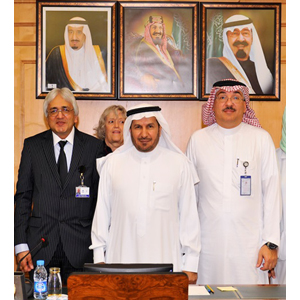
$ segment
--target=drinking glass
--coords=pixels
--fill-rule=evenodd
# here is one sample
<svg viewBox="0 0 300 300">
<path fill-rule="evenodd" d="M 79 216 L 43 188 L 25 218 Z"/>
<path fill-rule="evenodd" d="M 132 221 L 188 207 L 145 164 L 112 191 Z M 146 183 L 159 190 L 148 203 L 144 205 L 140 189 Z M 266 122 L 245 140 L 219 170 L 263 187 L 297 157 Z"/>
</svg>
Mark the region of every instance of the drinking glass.
<svg viewBox="0 0 300 300">
<path fill-rule="evenodd" d="M 56 267 L 53 267 L 49 269 L 50 272 L 48 282 L 48 297 L 53 296 L 60 297 L 62 293 L 62 284 L 60 272 L 60 268 Z"/>
</svg>

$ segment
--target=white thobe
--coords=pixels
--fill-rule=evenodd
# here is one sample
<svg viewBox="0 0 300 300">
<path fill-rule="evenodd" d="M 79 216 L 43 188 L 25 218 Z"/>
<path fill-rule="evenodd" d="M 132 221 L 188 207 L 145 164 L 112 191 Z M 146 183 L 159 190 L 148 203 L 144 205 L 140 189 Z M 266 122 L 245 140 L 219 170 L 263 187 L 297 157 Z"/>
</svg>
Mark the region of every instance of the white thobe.
<svg viewBox="0 0 300 300">
<path fill-rule="evenodd" d="M 281 236 L 281 245 L 279 249 L 278 258 L 277 264 L 275 268 L 275 272 L 276 278 L 271 278 L 271 284 L 286 284 L 286 153 L 279 147 L 276 151 L 280 176 L 281 187 L 282 205 L 282 215 L 280 224 Z"/>
<path fill-rule="evenodd" d="M 84 46 L 78 50 L 74 50 L 70 49 L 67 53 L 67 60 L 69 73 L 74 82 L 82 88 L 87 88 L 91 91 L 98 91 L 105 92 L 109 91 L 109 87 L 101 70 L 99 62 L 98 62 L 96 54 L 94 54 L 96 60 L 91 61 L 87 58 L 86 47 Z"/>
<path fill-rule="evenodd" d="M 112 154 L 105 163 L 100 175 L 98 199 L 92 226 L 92 244 L 90 248 L 94 253 L 94 262 L 119 263 L 173 263 L 173 270 L 197 272 L 199 254 L 200 250 L 200 230 L 193 179 L 186 157 L 158 145 L 152 152 L 145 153 L 137 151 L 133 146 L 128 150 L 122 153 Z"/>
<path fill-rule="evenodd" d="M 268 274 L 256 268 L 258 253 L 262 245 L 269 241 L 277 245 L 280 243 L 279 225 L 281 208 L 278 172 L 274 145 L 270 136 L 265 130 L 243 123 L 232 129 L 225 129 L 215 124 L 198 131 L 193 134 L 188 145 L 187 154 L 194 164 L 198 174 L 200 181 L 196 188 L 201 231 L 201 250 L 199 262 L 198 279 L 198 284 L 251 284 L 268 283 Z M 242 164 L 248 161 L 247 174 L 251 176 L 251 196 L 240 196 L 240 178 L 245 175 L 245 168 Z"/>
</svg>

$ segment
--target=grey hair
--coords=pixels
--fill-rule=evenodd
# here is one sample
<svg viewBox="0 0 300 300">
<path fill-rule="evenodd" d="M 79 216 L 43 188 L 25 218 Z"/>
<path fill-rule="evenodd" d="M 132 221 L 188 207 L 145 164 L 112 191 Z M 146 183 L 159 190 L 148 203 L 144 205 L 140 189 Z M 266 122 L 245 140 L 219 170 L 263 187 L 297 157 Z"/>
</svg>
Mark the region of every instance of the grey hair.
<svg viewBox="0 0 300 300">
<path fill-rule="evenodd" d="M 100 117 L 98 124 L 98 126 L 94 128 L 96 137 L 99 139 L 104 140 L 105 138 L 105 127 L 106 117 L 112 112 L 114 112 L 117 117 L 118 115 L 118 111 L 120 111 L 124 117 L 125 120 L 126 118 L 126 110 L 123 106 L 119 105 L 113 105 L 111 106 L 110 106 L 105 109 Z"/>
<path fill-rule="evenodd" d="M 74 111 L 75 116 L 77 116 L 79 114 L 79 110 L 76 99 L 70 89 L 69 89 L 65 87 L 63 88 L 56 88 L 50 91 L 46 97 L 43 104 L 43 108 L 45 116 L 48 117 L 48 110 L 47 112 L 48 106 L 52 100 L 59 95 L 65 100 L 71 104 L 72 104 Z"/>
</svg>

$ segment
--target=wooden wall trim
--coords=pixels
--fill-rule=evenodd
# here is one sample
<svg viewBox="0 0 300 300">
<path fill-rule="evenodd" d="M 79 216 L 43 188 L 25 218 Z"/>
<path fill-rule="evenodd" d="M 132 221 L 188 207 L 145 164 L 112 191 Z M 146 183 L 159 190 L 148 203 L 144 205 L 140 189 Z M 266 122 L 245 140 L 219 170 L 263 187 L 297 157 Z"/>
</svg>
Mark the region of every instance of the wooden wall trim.
<svg viewBox="0 0 300 300">
<path fill-rule="evenodd" d="M 36 22 L 20 22 L 18 23 L 14 23 L 14 27 L 34 27 L 35 29 L 36 25 Z"/>
<path fill-rule="evenodd" d="M 36 46 L 36 43 L 34 42 L 16 42 L 15 41 L 14 46 L 18 47 L 16 46 L 22 46 L 20 47 L 25 46 L 23 47 L 30 46 Z"/>
</svg>

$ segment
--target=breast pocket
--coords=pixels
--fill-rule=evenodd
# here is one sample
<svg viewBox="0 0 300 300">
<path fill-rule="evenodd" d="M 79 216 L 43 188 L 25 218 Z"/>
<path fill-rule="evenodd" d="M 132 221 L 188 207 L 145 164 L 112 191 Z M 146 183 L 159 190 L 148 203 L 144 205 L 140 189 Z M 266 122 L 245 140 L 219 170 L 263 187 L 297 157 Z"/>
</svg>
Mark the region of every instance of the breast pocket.
<svg viewBox="0 0 300 300">
<path fill-rule="evenodd" d="M 170 210 L 171 206 L 172 200 L 174 201 L 173 190 L 173 186 L 168 184 L 161 184 L 153 182 L 153 189 L 151 195 L 153 196 L 151 197 L 154 204 L 154 208 L 159 210 L 163 210 L 167 211 Z"/>
</svg>

